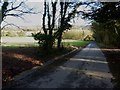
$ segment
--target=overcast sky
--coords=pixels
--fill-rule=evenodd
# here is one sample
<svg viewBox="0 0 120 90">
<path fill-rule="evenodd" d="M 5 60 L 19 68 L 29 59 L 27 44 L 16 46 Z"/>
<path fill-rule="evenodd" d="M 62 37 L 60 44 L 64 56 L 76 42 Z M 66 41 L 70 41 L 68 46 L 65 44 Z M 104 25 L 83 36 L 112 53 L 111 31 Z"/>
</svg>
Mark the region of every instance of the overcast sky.
<svg viewBox="0 0 120 90">
<path fill-rule="evenodd" d="M 30 27 L 35 26 L 41 26 L 42 24 L 42 14 L 40 13 L 38 14 L 30 15 L 26 15 L 24 16 L 25 20 L 23 20 L 19 18 L 11 17 L 7 17 L 6 21 L 10 23 L 13 23 L 19 26 L 28 26 L 26 27 L 32 26 Z M 28 0 L 27 5 L 31 6 L 29 7 L 34 7 L 36 11 L 44 12 L 43 11 L 43 0 Z M 83 25 L 86 25 L 87 23 L 87 22 L 80 18 L 76 18 L 75 21 L 76 22 L 75 25 L 81 25 L 79 26 Z M 5 23 L 1 24 L 4 25 L 4 24 Z"/>
</svg>

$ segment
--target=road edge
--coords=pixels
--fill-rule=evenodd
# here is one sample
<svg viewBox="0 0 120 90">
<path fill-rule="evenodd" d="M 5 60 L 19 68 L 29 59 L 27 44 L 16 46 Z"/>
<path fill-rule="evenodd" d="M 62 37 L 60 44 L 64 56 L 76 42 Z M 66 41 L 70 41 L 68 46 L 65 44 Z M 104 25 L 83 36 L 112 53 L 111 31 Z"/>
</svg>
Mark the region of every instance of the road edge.
<svg viewBox="0 0 120 90">
<path fill-rule="evenodd" d="M 42 69 L 40 70 L 44 69 L 44 68 L 58 60 L 63 58 L 71 54 L 72 54 L 76 53 L 80 51 L 88 45 L 87 43 L 86 45 L 77 49 L 75 49 L 67 53 L 56 57 L 46 62 L 44 65 L 40 66 L 36 66 L 29 70 L 24 71 L 17 75 L 12 78 L 14 78 L 12 82 L 7 86 L 6 86 L 2 88 L 8 88 L 12 86 L 14 86 L 14 84 L 16 84 L 20 82 L 24 79 L 26 78 L 24 77 L 29 77 L 38 70 Z M 89 44 L 90 44 L 90 43 L 89 42 Z"/>
</svg>

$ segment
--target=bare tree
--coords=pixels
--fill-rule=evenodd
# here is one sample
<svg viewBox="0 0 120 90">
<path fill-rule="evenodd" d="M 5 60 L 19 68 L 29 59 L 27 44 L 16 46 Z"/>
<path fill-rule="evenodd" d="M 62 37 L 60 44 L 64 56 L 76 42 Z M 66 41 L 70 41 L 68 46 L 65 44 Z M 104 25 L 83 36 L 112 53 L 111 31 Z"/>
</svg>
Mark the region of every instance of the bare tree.
<svg viewBox="0 0 120 90">
<path fill-rule="evenodd" d="M 29 8 L 26 4 L 25 2 L 28 0 L 19 1 L 19 2 L 16 0 L 3 0 L 3 3 L 2 1 L 0 2 L 1 6 L 0 15 L 0 29 L 2 29 L 1 25 L 2 23 L 6 18 L 6 17 L 10 16 L 19 18 L 24 19 L 23 16 L 26 14 L 36 14 L 33 10 L 33 8 Z M 6 23 L 8 24 L 2 27 L 4 27 L 8 25 L 12 25 L 16 26 L 17 25 Z"/>
<path fill-rule="evenodd" d="M 84 3 L 78 2 L 60 2 L 60 15 L 59 20 L 60 18 L 60 24 L 56 33 L 55 34 L 56 37 L 58 41 L 57 43 L 57 47 L 60 48 L 61 46 L 62 35 L 64 31 L 71 28 L 73 26 L 70 24 L 69 23 L 71 20 L 72 19 L 76 17 L 74 16 L 82 11 L 77 11 L 78 7 Z M 73 10 L 69 11 L 69 9 L 70 8 Z"/>
<path fill-rule="evenodd" d="M 44 9 L 43 18 L 43 22 L 42 26 L 43 26 L 44 35 L 43 35 L 40 37 L 44 39 L 44 43 L 43 41 L 44 45 L 42 46 L 46 49 L 51 49 L 53 45 L 54 39 L 53 33 L 55 25 L 55 20 L 56 10 L 57 0 L 53 2 L 52 0 L 50 1 L 52 2 L 49 2 L 45 0 L 44 3 Z M 50 6 L 51 4 L 52 8 L 50 10 Z"/>
<path fill-rule="evenodd" d="M 61 0 L 59 1 L 57 0 L 53 2 L 52 0 L 48 2 L 49 1 L 45 0 L 44 3 L 43 21 L 43 24 L 42 22 L 44 34 L 39 33 L 35 35 L 36 40 L 38 40 L 42 42 L 44 44 L 42 44 L 44 49 L 45 49 L 49 48 L 47 47 L 52 48 L 53 44 L 53 43 L 55 40 L 56 38 L 58 42 L 57 43 L 57 47 L 60 48 L 61 46 L 62 35 L 65 30 L 70 29 L 71 26 L 72 28 L 72 26 L 69 22 L 74 18 L 76 14 L 80 12 L 81 11 L 77 11 L 78 7 L 83 4 L 81 2 L 77 3 L 79 2 L 64 2 Z M 58 22 L 59 25 L 57 25 L 56 21 L 57 22 Z M 57 28 L 54 26 L 59 26 Z M 56 14 L 57 9 L 58 11 Z M 59 15 L 58 16 L 58 17 L 55 16 Z M 47 49 L 46 51 L 48 51 Z"/>
</svg>

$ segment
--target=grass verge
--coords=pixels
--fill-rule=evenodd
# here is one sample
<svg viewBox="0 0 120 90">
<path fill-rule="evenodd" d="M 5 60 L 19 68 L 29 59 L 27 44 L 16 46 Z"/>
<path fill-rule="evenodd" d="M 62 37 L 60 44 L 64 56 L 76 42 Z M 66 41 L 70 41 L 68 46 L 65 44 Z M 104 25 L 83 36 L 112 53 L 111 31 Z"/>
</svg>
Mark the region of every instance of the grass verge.
<svg viewBox="0 0 120 90">
<path fill-rule="evenodd" d="M 63 42 L 61 43 L 65 46 L 70 46 L 83 47 L 85 45 L 90 43 L 92 41 L 85 41 L 77 40 L 79 41 L 69 42 Z"/>
<path fill-rule="evenodd" d="M 2 47 L 5 48 L 14 48 L 27 47 L 37 47 L 40 46 L 36 43 L 24 43 L 26 44 L 22 43 L 24 44 L 20 43 L 9 43 L 5 44 L 2 44 Z"/>
</svg>

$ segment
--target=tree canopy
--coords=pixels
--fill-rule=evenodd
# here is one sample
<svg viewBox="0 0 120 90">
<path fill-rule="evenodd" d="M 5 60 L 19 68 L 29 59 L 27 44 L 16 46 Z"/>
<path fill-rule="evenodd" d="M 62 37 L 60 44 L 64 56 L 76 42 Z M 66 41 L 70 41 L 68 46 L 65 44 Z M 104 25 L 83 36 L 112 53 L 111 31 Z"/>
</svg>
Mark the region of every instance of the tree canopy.
<svg viewBox="0 0 120 90">
<path fill-rule="evenodd" d="M 57 42 L 57 47 L 60 48 L 61 48 L 61 44 L 62 36 L 63 32 L 71 28 L 73 26 L 70 23 L 71 21 L 80 11 L 77 10 L 82 3 L 80 2 L 64 2 L 61 0 L 60 2 L 57 0 L 56 0 L 53 2 L 52 0 L 49 2 L 45 0 L 44 3 L 43 21 L 43 25 L 42 23 L 44 33 L 45 35 L 42 34 L 41 36 L 41 33 L 35 35 L 36 40 L 37 39 L 42 42 L 45 49 L 52 48 L 53 44 L 55 41 L 56 38 Z M 47 39 L 47 35 L 49 38 L 51 35 L 51 39 L 50 37 L 49 40 Z M 41 38 L 45 40 L 43 40 L 41 41 Z M 45 38 L 42 37 L 45 36 Z M 56 26 L 58 27 L 55 27 Z M 39 38 L 36 38 L 37 37 Z"/>
<path fill-rule="evenodd" d="M 120 2 L 95 2 L 93 3 L 97 3 L 91 7 L 91 11 L 89 12 L 87 12 L 83 14 L 84 18 L 90 19 L 93 20 L 92 25 L 92 29 L 94 33 L 94 37 L 96 40 L 97 41 L 103 43 L 107 45 L 113 45 L 119 47 L 120 47 L 120 41 L 119 43 L 120 37 L 120 16 L 119 18 L 120 14 Z M 89 5 L 92 4 L 91 2 Z"/>
</svg>

